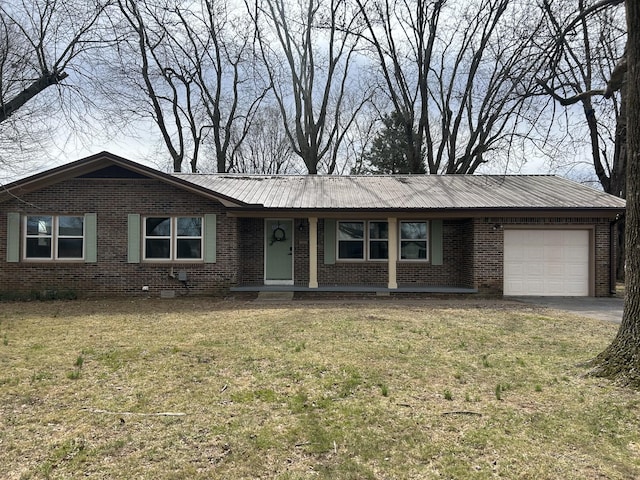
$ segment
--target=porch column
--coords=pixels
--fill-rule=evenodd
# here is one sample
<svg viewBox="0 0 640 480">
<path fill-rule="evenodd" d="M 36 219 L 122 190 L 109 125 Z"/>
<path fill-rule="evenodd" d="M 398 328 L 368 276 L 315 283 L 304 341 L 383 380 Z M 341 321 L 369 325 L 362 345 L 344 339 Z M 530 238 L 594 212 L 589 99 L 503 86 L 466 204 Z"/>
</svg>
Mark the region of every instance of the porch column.
<svg viewBox="0 0 640 480">
<path fill-rule="evenodd" d="M 398 289 L 396 267 L 398 251 L 398 243 L 397 218 L 388 218 L 388 289 Z"/>
<path fill-rule="evenodd" d="M 317 232 L 317 224 L 318 220 L 317 217 L 308 217 L 309 227 L 309 288 L 318 288 L 317 271 L 317 241 L 318 237 Z"/>
</svg>

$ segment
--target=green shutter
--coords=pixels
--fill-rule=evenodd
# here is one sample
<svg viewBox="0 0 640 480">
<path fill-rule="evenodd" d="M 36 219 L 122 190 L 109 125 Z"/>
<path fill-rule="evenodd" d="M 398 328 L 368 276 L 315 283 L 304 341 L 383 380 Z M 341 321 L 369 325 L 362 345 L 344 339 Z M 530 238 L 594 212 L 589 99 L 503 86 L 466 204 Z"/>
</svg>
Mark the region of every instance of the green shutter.
<svg viewBox="0 0 640 480">
<path fill-rule="evenodd" d="M 97 217 L 96 213 L 88 213 L 84 215 L 85 241 L 85 263 L 97 263 Z"/>
<path fill-rule="evenodd" d="M 128 263 L 140 263 L 140 243 L 141 229 L 140 231 L 141 222 L 139 214 L 128 214 Z"/>
<path fill-rule="evenodd" d="M 443 220 L 431 220 L 431 265 L 443 265 Z"/>
<path fill-rule="evenodd" d="M 19 262 L 20 254 L 20 214 L 11 212 L 7 214 L 7 262 Z"/>
<path fill-rule="evenodd" d="M 332 219 L 324 219 L 324 264 L 335 264 L 336 254 L 336 221 Z"/>
<path fill-rule="evenodd" d="M 216 214 L 206 214 L 204 217 L 204 263 L 216 263 L 216 245 L 217 219 Z"/>
</svg>

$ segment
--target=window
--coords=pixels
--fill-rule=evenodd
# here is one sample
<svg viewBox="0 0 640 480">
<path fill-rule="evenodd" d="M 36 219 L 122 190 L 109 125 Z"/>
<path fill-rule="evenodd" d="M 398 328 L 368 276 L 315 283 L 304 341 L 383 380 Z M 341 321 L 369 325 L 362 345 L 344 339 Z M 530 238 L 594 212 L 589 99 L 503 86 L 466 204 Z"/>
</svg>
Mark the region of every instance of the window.
<svg viewBox="0 0 640 480">
<path fill-rule="evenodd" d="M 428 223 L 425 221 L 400 221 L 400 260 L 427 260 L 427 241 Z"/>
<path fill-rule="evenodd" d="M 361 221 L 346 222 L 338 222 L 338 259 L 364 259 L 364 228 L 365 222 Z"/>
<path fill-rule="evenodd" d="M 144 259 L 149 260 L 202 260 L 202 217 L 146 217 L 144 225 Z"/>
<path fill-rule="evenodd" d="M 384 260 L 388 259 L 388 222 L 384 221 L 349 221 L 345 222 L 341 221 L 338 224 L 338 258 L 344 260 L 362 260 L 366 259 L 375 260 Z"/>
<path fill-rule="evenodd" d="M 369 224 L 369 259 L 374 260 L 384 260 L 388 259 L 388 222 L 384 221 L 371 221 Z"/>
<path fill-rule="evenodd" d="M 369 221 L 337 221 L 337 259 L 342 260 L 360 260 L 383 261 L 389 259 L 389 222 L 380 220 L 373 220 Z M 428 260 L 428 221 L 400 221 L 398 242 L 399 246 L 399 260 L 414 260 L 421 261 Z M 391 254 L 397 255 L 396 251 Z"/>
<path fill-rule="evenodd" d="M 79 216 L 30 215 L 25 217 L 25 246 L 24 253 L 26 259 L 57 260 L 80 260 L 84 258 L 84 245 L 85 241 L 84 222 L 84 216 Z"/>
</svg>

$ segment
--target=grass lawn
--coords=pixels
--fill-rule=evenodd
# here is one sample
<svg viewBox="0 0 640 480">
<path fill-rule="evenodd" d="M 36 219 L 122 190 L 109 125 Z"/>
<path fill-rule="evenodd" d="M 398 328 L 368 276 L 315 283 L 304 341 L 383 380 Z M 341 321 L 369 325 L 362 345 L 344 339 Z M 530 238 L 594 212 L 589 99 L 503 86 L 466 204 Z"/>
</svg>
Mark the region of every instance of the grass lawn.
<svg viewBox="0 0 640 480">
<path fill-rule="evenodd" d="M 371 302 L 351 305 L 300 303 L 284 306 L 192 299 L 0 303 L 0 477 L 4 479 L 68 478 L 151 479 L 276 479 L 427 479 L 431 478 L 580 479 L 630 479 L 640 477 L 640 394 L 597 379 L 585 378 L 579 363 L 594 356 L 610 342 L 618 325 L 501 302 L 427 300 L 413 303 Z"/>
</svg>

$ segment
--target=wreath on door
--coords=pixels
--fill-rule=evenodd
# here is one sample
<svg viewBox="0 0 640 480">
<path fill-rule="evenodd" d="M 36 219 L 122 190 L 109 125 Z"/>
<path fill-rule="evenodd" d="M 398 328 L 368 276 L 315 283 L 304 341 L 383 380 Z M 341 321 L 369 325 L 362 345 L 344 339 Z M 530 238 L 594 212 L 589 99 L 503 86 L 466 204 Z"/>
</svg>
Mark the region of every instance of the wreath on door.
<svg viewBox="0 0 640 480">
<path fill-rule="evenodd" d="M 273 230 L 272 236 L 272 240 L 270 244 L 271 245 L 272 245 L 276 242 L 286 241 L 286 233 L 284 229 L 279 226 L 277 228 Z"/>
</svg>

